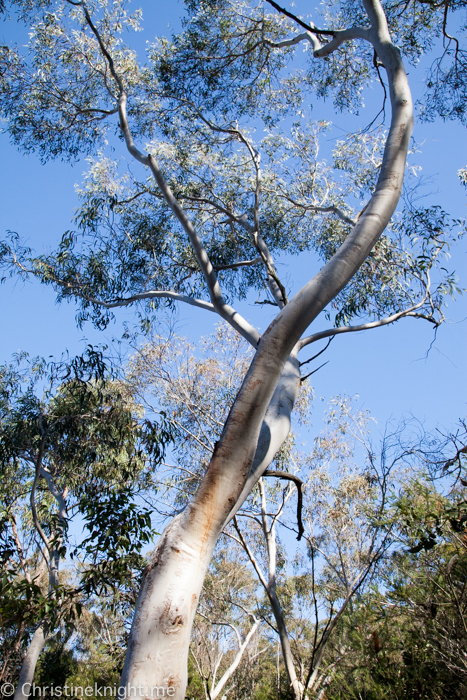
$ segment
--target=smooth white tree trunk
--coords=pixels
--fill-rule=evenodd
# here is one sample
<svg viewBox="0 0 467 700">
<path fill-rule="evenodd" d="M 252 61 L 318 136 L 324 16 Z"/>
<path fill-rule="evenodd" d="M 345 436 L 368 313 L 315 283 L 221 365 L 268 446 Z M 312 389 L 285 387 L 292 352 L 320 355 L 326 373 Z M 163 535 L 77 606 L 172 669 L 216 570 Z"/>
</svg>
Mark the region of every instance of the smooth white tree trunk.
<svg viewBox="0 0 467 700">
<path fill-rule="evenodd" d="M 233 516 L 271 461 L 290 431 L 290 415 L 298 393 L 300 384 L 299 365 L 296 358 L 289 358 L 265 416 L 257 444 L 257 449 L 248 477 L 248 491 L 239 479 L 226 486 L 234 494 L 229 498 L 222 498 L 222 480 L 213 479 L 213 491 L 199 503 L 190 504 L 183 513 L 175 517 L 165 531 L 145 570 L 130 636 L 128 649 L 120 685 L 126 689 L 126 697 L 170 697 L 183 700 L 187 679 L 187 656 L 192 624 L 203 583 L 218 537 L 224 526 Z"/>
<path fill-rule="evenodd" d="M 13 700 L 25 700 L 30 694 L 32 685 L 39 656 L 43 649 L 47 640 L 47 624 L 44 620 L 36 630 L 32 638 L 22 665 L 20 676 Z M 62 491 L 59 490 L 52 475 L 44 468 L 40 466 L 40 473 L 46 480 L 50 492 L 56 500 L 58 505 L 59 510 L 58 524 L 61 528 L 66 521 L 67 514 L 66 507 L 66 498 L 68 491 L 67 487 Z M 49 561 L 43 563 L 47 566 L 48 572 L 48 589 L 50 594 L 58 586 L 59 580 L 60 548 L 61 538 L 60 536 L 57 547 L 49 548 Z"/>
<path fill-rule="evenodd" d="M 300 374 L 299 363 L 296 357 L 290 356 L 286 361 L 283 371 L 263 420 L 254 458 L 248 478 L 234 507 L 230 512 L 224 525 L 231 520 L 251 492 L 253 488 L 272 461 L 289 434 L 291 425 L 291 416 L 300 388 Z"/>
<path fill-rule="evenodd" d="M 344 287 L 363 263 L 387 225 L 399 201 L 413 121 L 411 95 L 399 51 L 391 42 L 384 13 L 378 0 L 363 0 L 372 28 L 340 33 L 326 46 L 314 51 L 317 57 L 326 56 L 346 40 L 357 37 L 370 41 L 387 72 L 392 109 L 392 119 L 378 181 L 372 197 L 350 234 L 332 258 L 309 283 L 302 288 L 281 311 L 262 337 L 253 361 L 233 406 L 204 478 L 191 503 L 166 529 L 145 572 L 133 622 L 121 683 L 128 697 L 171 697 L 181 700 L 185 697 L 188 652 L 192 623 L 205 574 L 217 540 L 225 524 L 246 497 L 286 436 L 281 429 L 281 438 L 276 438 L 272 419 L 275 410 L 273 396 L 288 372 L 296 344 L 312 322 Z M 151 159 L 150 165 L 161 188 L 165 185 Z M 206 267 L 208 280 L 210 268 L 200 253 L 200 265 Z M 279 410 L 278 419 L 285 426 L 287 421 Z M 183 220 L 176 203 L 172 202 L 174 209 Z M 187 223 L 189 236 L 196 238 Z M 212 294 L 214 306 L 216 301 L 214 285 Z"/>
<path fill-rule="evenodd" d="M 17 687 L 14 696 L 14 700 L 27 700 L 30 694 L 36 667 L 39 656 L 45 646 L 46 636 L 44 626 L 40 625 L 36 630 L 32 638 L 23 662 Z"/>
</svg>

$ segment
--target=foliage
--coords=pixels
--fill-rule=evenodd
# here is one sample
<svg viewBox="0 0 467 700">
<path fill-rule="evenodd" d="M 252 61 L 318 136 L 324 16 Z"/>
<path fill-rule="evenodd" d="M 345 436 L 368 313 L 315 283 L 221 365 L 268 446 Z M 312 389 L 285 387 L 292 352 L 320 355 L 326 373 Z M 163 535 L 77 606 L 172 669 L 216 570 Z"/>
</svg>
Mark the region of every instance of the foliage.
<svg viewBox="0 0 467 700">
<path fill-rule="evenodd" d="M 319 153 L 326 122 L 309 120 L 304 107 L 311 87 L 322 97 L 334 92 L 338 106 L 356 110 L 362 88 L 376 72 L 366 43 L 347 42 L 323 62 L 310 58 L 310 73 L 294 67 L 294 47 L 279 50 L 272 45 L 294 31 L 293 23 L 281 14 L 254 3 L 229 1 L 188 4 L 183 33 L 170 40 L 161 39 L 150 46 L 147 64 L 138 64 L 136 53 L 123 43 L 124 32 L 138 30 L 140 15 L 130 15 L 123 0 L 109 5 L 103 0 L 94 4 L 96 28 L 126 89 L 133 137 L 148 141 L 145 148 L 159 164 L 166 181 L 200 237 L 229 304 L 255 293 L 259 302 L 276 303 L 271 297 L 258 234 L 272 255 L 312 252 L 327 262 L 348 234 L 378 178 L 386 134 L 360 132 L 336 143 L 332 168 Z M 3 110 L 14 142 L 27 151 L 36 150 L 44 157 L 71 157 L 93 151 L 85 181 L 78 191 L 83 202 L 75 217 L 76 230 L 65 232 L 56 252 L 37 256 L 14 239 L 3 243 L 0 257 L 9 273 L 32 274 L 55 289 L 59 299 L 77 298 L 80 304 L 79 323 L 89 319 L 100 328 L 106 327 L 117 306 L 135 305 L 144 330 L 158 307 L 189 299 L 209 300 L 209 290 L 185 229 L 150 179 L 133 177 L 122 160 L 105 153 L 104 140 L 117 108 L 117 86 L 100 80 L 106 61 L 79 8 L 48 1 L 35 12 L 24 2 L 24 19 L 33 23 L 29 58 L 11 47 L 5 57 Z M 417 313 L 438 325 L 443 319 L 443 301 L 458 288 L 452 270 L 444 269 L 442 260 L 459 227 L 440 207 L 415 208 L 409 204 L 394 220 L 353 280 L 334 302 L 333 320 L 338 327 L 358 318 L 380 319 L 421 303 Z M 432 31 L 441 31 L 440 8 L 414 0 L 401 10 L 397 4 L 386 7 L 397 42 L 414 62 L 433 44 Z M 356 3 L 327 3 L 323 19 L 335 27 L 364 18 Z M 266 134 L 260 138 L 261 127 L 251 126 L 252 117 L 264 121 Z M 293 119 L 282 123 L 285 112 L 293 112 Z"/>
<path fill-rule="evenodd" d="M 76 625 L 92 591 L 112 589 L 112 605 L 127 610 L 134 598 L 134 581 L 146 564 L 140 550 L 155 535 L 148 510 L 134 502 L 137 491 L 155 485 L 153 469 L 162 458 L 171 435 L 164 423 L 151 422 L 141 417 L 139 408 L 122 397 L 118 383 L 107 368 L 101 351 L 89 347 L 82 357 L 50 363 L 20 355 L 13 364 L 1 366 L 0 460 L 1 554 L 4 566 L 1 584 L 0 618 L 4 632 L 2 655 L 6 665 L 11 654 L 18 654 L 38 625 L 45 622 L 50 632 L 64 625 Z M 78 568 L 73 578 L 58 578 L 58 562 L 68 555 L 75 558 Z M 76 539 L 73 523 L 80 516 L 90 536 Z"/>
</svg>

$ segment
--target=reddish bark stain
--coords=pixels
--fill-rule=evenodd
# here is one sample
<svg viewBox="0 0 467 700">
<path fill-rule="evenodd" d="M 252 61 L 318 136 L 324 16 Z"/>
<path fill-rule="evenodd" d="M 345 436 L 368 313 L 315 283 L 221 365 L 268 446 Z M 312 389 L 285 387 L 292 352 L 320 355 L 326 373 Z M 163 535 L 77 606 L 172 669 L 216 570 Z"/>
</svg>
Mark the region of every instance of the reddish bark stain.
<svg viewBox="0 0 467 700">
<path fill-rule="evenodd" d="M 167 601 L 163 611 L 159 618 L 160 627 L 163 633 L 167 635 L 177 633 L 180 628 L 186 624 L 186 617 L 181 613 L 177 607 L 173 612 L 171 609 L 170 601 Z"/>
</svg>

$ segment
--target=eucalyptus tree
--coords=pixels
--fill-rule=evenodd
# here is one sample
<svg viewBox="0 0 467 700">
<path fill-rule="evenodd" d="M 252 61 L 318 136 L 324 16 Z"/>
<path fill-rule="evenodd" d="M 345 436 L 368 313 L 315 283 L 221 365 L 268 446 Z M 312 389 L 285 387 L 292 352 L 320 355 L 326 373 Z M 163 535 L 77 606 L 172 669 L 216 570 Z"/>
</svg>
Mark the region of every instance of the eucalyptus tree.
<svg viewBox="0 0 467 700">
<path fill-rule="evenodd" d="M 286 480 L 287 487 L 271 486 L 264 477 L 258 481 L 259 496 L 234 518 L 235 531 L 229 534 L 242 544 L 263 588 L 270 606 L 271 626 L 278 633 L 288 680 L 295 698 L 319 698 L 324 685 L 334 676 L 346 650 L 334 644 L 330 653 L 330 644 L 341 619 L 375 577 L 379 565 L 393 542 L 390 499 L 398 480 L 394 468 L 401 456 L 393 457 L 392 463 L 385 455 L 388 445 L 382 446 L 381 461 L 377 459 L 367 431 L 368 415 L 352 410 L 350 400 L 339 397 L 332 402 L 326 432 L 316 438 L 315 445 L 310 454 L 304 455 L 289 447 L 281 457 L 279 470 L 266 470 L 265 476 Z M 294 552 L 289 540 L 292 531 L 307 545 Z M 298 510 L 289 506 L 293 485 L 299 489 Z"/>
<path fill-rule="evenodd" d="M 66 233 L 56 253 L 35 256 L 13 239 L 2 244 L 3 263 L 23 275 L 35 275 L 56 289 L 59 298 L 75 298 L 81 303 L 80 321 L 90 318 L 102 328 L 117 307 L 139 306 L 143 326 L 160 304 L 187 303 L 218 315 L 250 343 L 255 353 L 199 486 L 186 508 L 169 523 L 144 574 L 122 677 L 123 687 L 166 688 L 172 697 L 184 698 L 190 631 L 205 574 L 220 532 L 245 500 L 287 436 L 300 381 L 298 353 L 319 339 L 389 324 L 404 317 L 424 318 L 436 326 L 443 320 L 442 301 L 454 285 L 451 274 L 432 270 L 445 247 L 449 218 L 439 207 L 397 213 L 413 124 L 412 100 L 401 53 L 414 60 L 430 45 L 433 26 L 446 34 L 448 6 L 413 3 L 383 7 L 378 0 L 326 4 L 319 26 L 283 11 L 274 3 L 214 1 L 187 2 L 187 19 L 183 32 L 170 41 L 163 39 L 150 46 L 147 64 L 139 64 L 135 50 L 123 43 L 122 30 L 139 28 L 140 12 L 131 15 L 122 1 L 24 0 L 12 4 L 31 28 L 29 52 L 3 47 L 1 62 L 2 113 L 13 142 L 26 151 L 65 159 L 98 152 L 80 193 L 84 201 L 76 217 L 78 231 Z M 338 146 L 333 169 L 318 160 L 318 133 L 323 124 L 313 126 L 301 115 L 311 92 L 334 95 L 338 107 L 355 109 L 370 78 L 382 79 L 384 69 L 391 108 L 390 129 L 378 138 L 362 133 Z M 277 271 L 274 255 L 315 251 L 325 264 L 292 298 Z M 278 312 L 264 333 L 251 325 L 233 305 L 251 290 L 258 290 Z M 115 126 L 136 172 L 122 171 L 104 152 L 107 129 Z M 295 71 L 291 60 L 299 43 L 307 48 L 311 68 Z M 309 325 L 323 312 L 334 316 L 327 330 L 306 335 Z M 252 133 L 255 122 L 264 124 L 268 134 L 261 140 Z M 285 117 L 292 112 L 297 120 L 290 131 Z"/>
<path fill-rule="evenodd" d="M 189 694 L 197 697 L 197 678 L 216 689 L 209 675 L 221 659 L 217 636 L 210 638 L 205 604 L 226 606 L 225 583 L 229 578 L 222 559 L 233 537 L 243 549 L 244 565 L 250 561 L 266 596 L 259 594 L 254 615 L 269 622 L 261 633 L 273 649 L 276 636 L 280 637 L 288 685 L 298 698 L 307 682 L 307 697 L 337 696 L 390 693 L 394 697 L 410 697 L 414 688 L 423 688 L 433 696 L 463 681 L 464 609 L 465 586 L 462 578 L 465 518 L 465 426 L 443 439 L 420 435 L 410 424 L 386 432 L 379 451 L 369 442 L 368 414 L 353 410 L 351 401 L 337 397 L 331 403 L 324 432 L 316 438 L 312 452 L 300 456 L 289 439 L 277 455 L 272 470 L 267 471 L 235 517 L 235 527 L 226 527 L 219 548 L 202 593 L 201 620 L 197 619 L 190 652 L 198 658 L 190 673 Z M 162 499 L 160 510 L 184 505 L 203 476 L 198 466 L 208 459 L 252 352 L 234 333 L 221 326 L 211 338 L 203 338 L 201 358 L 189 343 L 178 338 L 155 338 L 139 349 L 129 367 L 128 385 L 150 404 L 161 406 L 180 434 L 168 465 L 173 496 Z M 289 471 L 303 480 L 302 546 L 292 547 L 291 534 L 298 534 L 294 489 L 274 481 L 279 476 L 290 478 Z M 448 473 L 455 482 L 447 497 L 439 490 Z M 229 552 L 234 572 L 240 566 L 243 552 Z M 260 678 L 266 673 L 271 654 L 267 652 L 260 664 Z M 304 418 L 308 402 L 302 392 L 300 406 Z M 422 639 L 430 638 L 430 648 L 425 653 Z M 427 682 L 430 663 L 433 682 Z M 235 685 L 235 693 L 241 698 L 241 688 Z"/>
<path fill-rule="evenodd" d="M 100 353 L 89 347 L 84 355 L 69 361 L 48 363 L 19 356 L 18 363 L 0 367 L 0 464 L 2 556 L 5 566 L 0 613 L 4 625 L 16 630 L 15 643 L 25 649 L 15 695 L 17 699 L 28 697 L 39 655 L 62 621 L 73 625 L 90 595 L 112 589 L 114 596 L 113 607 L 120 606 L 116 592 L 124 593 L 125 586 L 132 589 L 145 561 L 139 551 L 151 538 L 151 519 L 148 510 L 134 503 L 135 491 L 154 488 L 154 479 L 147 465 L 157 465 L 169 436 L 162 426 L 138 418 L 135 405 L 124 399 L 108 373 Z M 59 574 L 60 564 L 67 554 L 79 562 L 77 581 L 65 581 Z M 79 513 L 89 534 L 75 542 L 69 536 L 69 525 Z"/>
</svg>

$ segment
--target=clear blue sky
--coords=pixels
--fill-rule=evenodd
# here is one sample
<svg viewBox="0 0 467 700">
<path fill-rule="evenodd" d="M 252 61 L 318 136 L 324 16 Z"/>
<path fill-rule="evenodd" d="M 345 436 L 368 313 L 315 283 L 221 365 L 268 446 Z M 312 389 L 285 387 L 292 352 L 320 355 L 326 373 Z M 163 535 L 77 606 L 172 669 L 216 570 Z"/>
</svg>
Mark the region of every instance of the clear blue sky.
<svg viewBox="0 0 467 700">
<path fill-rule="evenodd" d="M 448 307 L 448 323 L 441 327 L 433 344 L 433 332 L 427 323 L 406 319 L 393 326 L 337 338 L 327 354 L 328 365 L 313 377 L 316 396 L 328 399 L 335 394 L 360 394 L 360 404 L 371 411 L 382 428 L 388 419 L 413 414 L 432 427 L 438 423 L 448 429 L 465 414 L 467 379 L 465 365 L 467 303 L 462 299 Z M 41 165 L 35 157 L 21 155 L 9 144 L 7 136 L 0 134 L 0 236 L 7 230 L 17 231 L 37 252 L 54 248 L 65 230 L 73 228 L 71 220 L 78 201 L 73 188 L 87 165 L 83 162 L 74 165 L 58 162 Z M 76 308 L 69 304 L 56 305 L 53 291 L 38 284 L 8 281 L 0 287 L 0 362 L 8 361 L 14 351 L 25 350 L 33 355 L 58 356 L 66 349 L 72 354 L 83 351 L 83 336 L 96 344 L 121 331 L 121 322 L 134 318 L 131 309 L 118 311 L 118 323 L 104 334 L 93 329 L 88 323 L 82 331 L 76 328 L 74 319 Z M 436 194 L 433 199 L 453 215 L 460 217 L 465 215 L 465 198 L 456 173 L 466 163 L 465 130 L 456 124 L 436 122 L 432 124 L 416 124 L 414 135 L 418 143 L 423 142 L 423 152 L 417 160 L 422 166 L 423 174 L 432 176 L 430 187 Z M 167 32 L 167 23 L 177 29 L 180 3 L 152 2 L 144 13 L 150 32 L 138 37 L 139 47 L 143 49 L 145 40 Z M 372 120 L 377 103 L 377 87 L 366 98 L 368 112 L 360 117 L 333 116 L 331 104 L 314 103 L 313 118 L 333 119 L 338 128 L 334 135 L 353 130 Z M 216 316 L 203 311 L 181 308 L 177 316 L 178 333 L 197 337 L 212 331 Z M 462 286 L 466 286 L 466 243 L 453 250 L 452 267 L 458 271 Z M 267 318 L 267 311 L 246 303 L 239 306 L 243 314 L 263 328 Z M 304 259 L 293 270 L 294 281 L 305 280 L 315 272 L 312 259 Z M 13 23 L 0 23 L 0 43 L 18 35 Z M 420 75 L 412 68 L 410 76 L 415 94 L 423 88 Z"/>
</svg>

